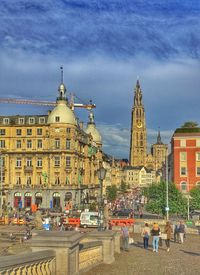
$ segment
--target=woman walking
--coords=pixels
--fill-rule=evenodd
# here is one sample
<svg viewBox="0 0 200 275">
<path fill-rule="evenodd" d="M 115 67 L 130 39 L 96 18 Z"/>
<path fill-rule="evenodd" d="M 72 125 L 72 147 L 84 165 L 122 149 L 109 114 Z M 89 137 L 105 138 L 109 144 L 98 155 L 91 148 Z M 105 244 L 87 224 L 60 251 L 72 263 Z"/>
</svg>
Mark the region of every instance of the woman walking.
<svg viewBox="0 0 200 275">
<path fill-rule="evenodd" d="M 142 230 L 141 236 L 143 237 L 144 249 L 148 249 L 148 243 L 150 235 L 150 229 L 147 222 L 146 224 L 145 222 L 145 225 L 143 229 Z"/>
<path fill-rule="evenodd" d="M 165 244 L 166 242 L 167 252 L 169 252 L 170 248 L 170 243 L 172 231 L 173 231 L 169 221 L 167 221 L 164 229 L 164 233 L 168 236 L 166 236 Z"/>
<path fill-rule="evenodd" d="M 152 242 L 153 248 L 153 252 L 158 252 L 158 246 L 160 233 L 160 229 L 157 223 L 155 223 L 154 222 L 153 227 L 151 231 L 151 235 L 153 236 L 153 244 Z"/>
</svg>

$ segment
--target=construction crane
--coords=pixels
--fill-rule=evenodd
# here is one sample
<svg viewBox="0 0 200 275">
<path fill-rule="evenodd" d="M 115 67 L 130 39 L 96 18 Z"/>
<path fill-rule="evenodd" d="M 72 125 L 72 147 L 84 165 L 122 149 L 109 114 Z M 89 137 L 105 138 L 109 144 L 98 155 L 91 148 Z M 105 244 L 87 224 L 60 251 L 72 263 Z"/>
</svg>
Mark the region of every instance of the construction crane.
<svg viewBox="0 0 200 275">
<path fill-rule="evenodd" d="M 55 106 L 56 104 L 56 102 L 50 101 L 31 100 L 22 99 L 4 98 L 0 98 L 0 103 L 4 103 L 19 104 L 28 104 L 33 105 L 50 106 Z M 74 110 L 74 107 L 82 108 L 86 108 L 86 109 L 90 110 L 97 107 L 96 106 L 96 105 L 92 103 L 91 99 L 89 103 L 90 104 L 84 103 L 74 103 L 74 93 L 72 98 L 71 96 L 71 99 L 69 105 L 72 110 Z"/>
</svg>

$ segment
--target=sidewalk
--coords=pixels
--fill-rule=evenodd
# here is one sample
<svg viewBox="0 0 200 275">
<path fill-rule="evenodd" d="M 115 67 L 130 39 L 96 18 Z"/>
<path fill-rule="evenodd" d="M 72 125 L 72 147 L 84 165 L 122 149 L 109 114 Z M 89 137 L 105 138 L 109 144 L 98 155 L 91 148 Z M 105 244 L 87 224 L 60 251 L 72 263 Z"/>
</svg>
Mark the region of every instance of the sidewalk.
<svg viewBox="0 0 200 275">
<path fill-rule="evenodd" d="M 163 240 L 163 246 L 159 248 L 159 253 L 152 253 L 151 238 L 150 241 L 150 246 L 148 251 L 143 249 L 142 239 L 139 234 L 135 234 L 134 239 L 135 243 L 130 246 L 129 252 L 122 251 L 121 254 L 116 254 L 114 263 L 110 265 L 103 264 L 85 273 L 85 275 L 152 275 L 195 275 L 200 274 L 200 235 L 187 235 L 187 237 L 184 244 L 180 244 L 171 242 L 171 247 L 170 252 L 166 252 L 166 246 Z"/>
</svg>

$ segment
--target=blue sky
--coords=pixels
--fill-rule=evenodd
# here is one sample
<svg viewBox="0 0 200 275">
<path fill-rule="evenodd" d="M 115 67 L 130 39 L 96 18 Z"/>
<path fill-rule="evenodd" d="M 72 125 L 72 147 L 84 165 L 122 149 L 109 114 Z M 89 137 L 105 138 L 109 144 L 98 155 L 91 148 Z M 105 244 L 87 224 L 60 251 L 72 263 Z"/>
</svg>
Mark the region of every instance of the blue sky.
<svg viewBox="0 0 200 275">
<path fill-rule="evenodd" d="M 95 113 L 96 124 L 103 135 L 104 151 L 116 157 L 128 158 L 129 149 L 131 109 L 133 101 L 133 91 L 138 75 L 140 80 L 143 93 L 143 98 L 145 106 L 149 145 L 155 142 L 158 128 L 160 127 L 163 140 L 168 144 L 174 130 L 186 121 L 193 120 L 200 123 L 200 109 L 198 105 L 200 98 L 200 0 L 133 0 L 98 0 L 44 0 L 25 1 L 19 0 L 1 0 L 0 7 L 0 97 L 8 97 L 47 100 L 55 100 L 60 79 L 59 66 L 64 65 L 64 79 L 68 92 L 72 92 L 85 101 L 92 99 L 97 106 Z M 48 107 L 21 106 L 5 104 L 0 104 L 0 115 L 9 114 L 42 114 L 47 113 Z M 87 122 L 87 112 L 83 110 L 75 110 L 81 120 Z"/>
</svg>

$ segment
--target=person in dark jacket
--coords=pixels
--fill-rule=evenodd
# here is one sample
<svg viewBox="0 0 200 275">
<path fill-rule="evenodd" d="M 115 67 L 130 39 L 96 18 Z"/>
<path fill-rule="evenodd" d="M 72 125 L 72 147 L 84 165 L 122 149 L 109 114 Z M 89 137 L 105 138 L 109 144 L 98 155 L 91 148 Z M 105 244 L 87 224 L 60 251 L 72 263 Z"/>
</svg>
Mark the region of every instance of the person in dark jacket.
<svg viewBox="0 0 200 275">
<path fill-rule="evenodd" d="M 168 220 L 164 229 L 164 231 L 167 235 L 167 237 L 165 241 L 167 249 L 167 252 L 169 252 L 170 248 L 170 242 L 172 231 L 173 231 L 169 221 Z"/>
<path fill-rule="evenodd" d="M 159 239 L 160 235 L 160 229 L 157 223 L 155 223 L 154 222 L 153 227 L 151 231 L 151 235 L 153 236 L 153 244 L 152 242 L 153 248 L 153 252 L 158 252 Z"/>
<path fill-rule="evenodd" d="M 185 232 L 186 232 L 184 223 L 182 221 L 180 222 L 179 231 L 180 243 L 183 243 L 184 241 L 184 236 Z"/>
</svg>

